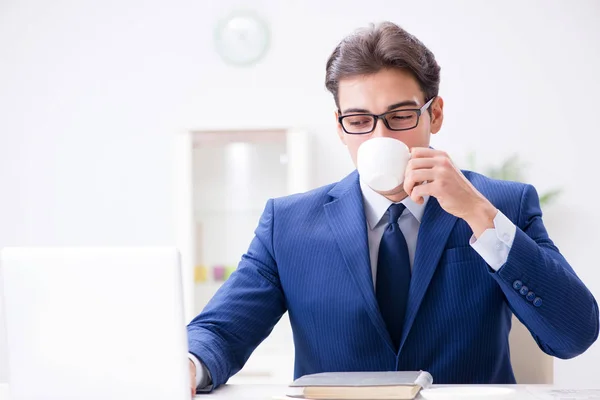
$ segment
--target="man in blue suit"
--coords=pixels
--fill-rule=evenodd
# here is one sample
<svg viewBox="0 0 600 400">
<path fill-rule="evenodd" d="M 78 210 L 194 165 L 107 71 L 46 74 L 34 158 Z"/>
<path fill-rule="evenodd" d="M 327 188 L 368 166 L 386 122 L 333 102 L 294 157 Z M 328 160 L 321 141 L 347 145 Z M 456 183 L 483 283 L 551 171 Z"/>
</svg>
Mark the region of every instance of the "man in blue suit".
<svg viewBox="0 0 600 400">
<path fill-rule="evenodd" d="M 440 69 L 433 55 L 421 42 L 393 23 L 384 23 L 360 30 L 343 40 L 332 53 L 326 68 L 326 87 L 332 92 L 337 108 L 338 133 L 355 163 L 359 145 L 375 137 L 390 137 L 404 142 L 412 152 L 402 185 L 388 192 L 374 192 L 355 171 L 339 182 L 298 195 L 269 200 L 248 250 L 235 271 L 202 312 L 188 327 L 192 389 L 209 390 L 223 384 L 242 367 L 250 355 L 287 310 L 292 324 L 295 348 L 295 376 L 328 371 L 429 370 L 437 383 L 515 383 L 509 356 L 508 339 L 513 312 L 523 322 L 543 351 L 555 357 L 570 358 L 581 354 L 597 339 L 599 326 L 598 308 L 595 299 L 551 241 L 543 225 L 538 196 L 532 185 L 494 180 L 456 168 L 446 153 L 430 148 L 430 135 L 438 133 L 442 127 L 444 102 L 438 94 Z"/>
</svg>

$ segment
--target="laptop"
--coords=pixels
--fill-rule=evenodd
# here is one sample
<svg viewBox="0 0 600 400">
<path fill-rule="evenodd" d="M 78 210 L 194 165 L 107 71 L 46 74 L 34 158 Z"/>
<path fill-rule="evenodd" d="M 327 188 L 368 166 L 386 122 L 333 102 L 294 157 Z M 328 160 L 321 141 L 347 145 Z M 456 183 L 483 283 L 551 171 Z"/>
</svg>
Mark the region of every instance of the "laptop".
<svg viewBox="0 0 600 400">
<path fill-rule="evenodd" d="M 182 285 L 179 252 L 172 248 L 6 248 L 1 251 L 0 268 L 0 294 L 3 292 L 8 346 L 9 388 L 12 400 L 51 400 L 55 399 L 118 400 L 190 400 L 190 392 L 186 334 L 183 307 Z"/>
</svg>

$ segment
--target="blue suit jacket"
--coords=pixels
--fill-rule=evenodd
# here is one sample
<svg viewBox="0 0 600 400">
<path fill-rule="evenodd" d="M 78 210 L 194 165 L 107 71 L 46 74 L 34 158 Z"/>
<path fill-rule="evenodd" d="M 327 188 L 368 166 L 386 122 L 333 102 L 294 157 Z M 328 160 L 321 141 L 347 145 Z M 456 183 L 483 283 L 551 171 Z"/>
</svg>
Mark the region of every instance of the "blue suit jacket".
<svg viewBox="0 0 600 400">
<path fill-rule="evenodd" d="M 516 236 L 506 263 L 495 273 L 469 244 L 472 232 L 467 223 L 445 212 L 434 198 L 429 198 L 419 231 L 405 322 L 399 353 L 395 352 L 377 304 L 371 274 L 363 200 L 358 181 L 358 174 L 354 172 L 340 182 L 305 193 L 268 201 L 249 248 L 235 271 L 202 312 L 188 327 L 189 348 L 209 369 L 215 387 L 224 383 L 243 366 L 253 350 L 270 332 L 285 311 L 289 312 L 295 343 L 295 376 L 327 371 L 428 370 L 438 383 L 515 383 L 510 362 L 508 339 L 512 312 L 525 324 L 543 351 L 559 358 L 572 358 L 588 348 L 598 337 L 599 321 L 597 302 L 549 238 L 542 222 L 538 196 L 532 186 L 512 182 L 496 181 L 471 172 L 464 173 L 475 187 L 517 226 Z M 517 290 L 521 285 L 543 300 L 538 308 Z"/>
</svg>

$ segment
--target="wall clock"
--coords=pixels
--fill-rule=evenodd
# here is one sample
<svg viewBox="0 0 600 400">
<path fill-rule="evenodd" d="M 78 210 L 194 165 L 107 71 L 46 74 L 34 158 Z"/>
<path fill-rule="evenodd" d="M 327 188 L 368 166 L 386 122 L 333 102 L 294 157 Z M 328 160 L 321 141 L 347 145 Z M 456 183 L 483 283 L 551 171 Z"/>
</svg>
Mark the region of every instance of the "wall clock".
<svg viewBox="0 0 600 400">
<path fill-rule="evenodd" d="M 219 22 L 216 28 L 214 37 L 216 49 L 221 58 L 228 64 L 239 66 L 246 66 L 253 65 L 264 57 L 269 47 L 270 41 L 270 31 L 267 22 L 256 14 L 251 12 L 239 11 L 231 14 Z"/>
</svg>

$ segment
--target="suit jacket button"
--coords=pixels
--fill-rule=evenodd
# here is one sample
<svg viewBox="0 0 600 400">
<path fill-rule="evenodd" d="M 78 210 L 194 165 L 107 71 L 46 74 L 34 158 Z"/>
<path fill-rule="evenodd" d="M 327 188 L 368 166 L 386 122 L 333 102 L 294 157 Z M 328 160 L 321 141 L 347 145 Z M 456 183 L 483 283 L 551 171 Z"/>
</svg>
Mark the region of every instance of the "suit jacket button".
<svg viewBox="0 0 600 400">
<path fill-rule="evenodd" d="M 522 286 L 523 286 L 522 281 L 518 280 L 515 280 L 513 284 L 513 288 L 516 290 L 520 290 Z"/>
<path fill-rule="evenodd" d="M 534 292 L 530 291 L 529 291 L 526 296 L 526 299 L 529 301 L 533 301 L 536 297 Z"/>
<path fill-rule="evenodd" d="M 520 294 L 524 296 L 529 292 L 529 288 L 526 286 L 522 286 L 519 292 L 520 292 Z"/>
<path fill-rule="evenodd" d="M 540 297 L 536 297 L 533 301 L 533 305 L 536 307 L 540 307 L 542 304 L 542 299 Z"/>
</svg>

